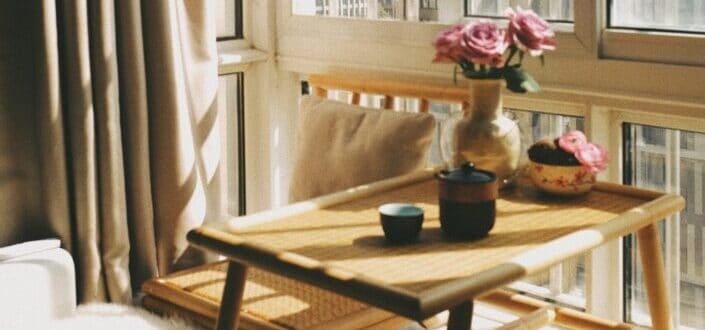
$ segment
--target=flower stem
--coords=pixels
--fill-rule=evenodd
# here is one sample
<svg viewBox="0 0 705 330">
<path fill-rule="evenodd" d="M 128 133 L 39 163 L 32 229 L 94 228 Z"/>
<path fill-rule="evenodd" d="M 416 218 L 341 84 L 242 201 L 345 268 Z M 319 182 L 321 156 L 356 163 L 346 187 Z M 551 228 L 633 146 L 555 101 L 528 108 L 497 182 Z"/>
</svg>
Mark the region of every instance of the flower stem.
<svg viewBox="0 0 705 330">
<path fill-rule="evenodd" d="M 507 59 L 504 64 L 504 67 L 508 67 L 507 66 L 510 62 L 514 56 L 517 52 L 518 49 L 513 45 L 510 48 L 510 53 Z"/>
<path fill-rule="evenodd" d="M 454 85 L 457 85 L 457 77 L 458 65 L 455 65 L 454 68 L 453 77 Z"/>
<path fill-rule="evenodd" d="M 523 62 L 524 54 L 523 50 L 522 52 L 521 50 L 519 53 L 519 66 L 521 66 Z"/>
</svg>

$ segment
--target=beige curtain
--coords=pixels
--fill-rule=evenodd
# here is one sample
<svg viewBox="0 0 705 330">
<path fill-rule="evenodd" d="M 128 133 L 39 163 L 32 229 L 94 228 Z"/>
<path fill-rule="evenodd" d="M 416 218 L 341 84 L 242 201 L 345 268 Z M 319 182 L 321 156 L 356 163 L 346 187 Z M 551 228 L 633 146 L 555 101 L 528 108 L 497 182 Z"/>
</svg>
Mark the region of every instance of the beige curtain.
<svg viewBox="0 0 705 330">
<path fill-rule="evenodd" d="M 210 216 L 206 191 L 209 183 L 203 169 L 214 167 L 204 152 L 205 140 L 217 130 L 216 115 L 217 67 L 215 22 L 209 0 L 36 0 L 31 11 L 36 29 L 32 34 L 33 52 L 34 87 L 42 214 L 49 231 L 60 238 L 73 255 L 78 273 L 79 301 L 97 301 L 130 302 L 133 292 L 145 279 L 202 261 L 204 256 L 188 249 L 185 234 Z M 12 13 L 0 13 L 0 19 Z"/>
</svg>

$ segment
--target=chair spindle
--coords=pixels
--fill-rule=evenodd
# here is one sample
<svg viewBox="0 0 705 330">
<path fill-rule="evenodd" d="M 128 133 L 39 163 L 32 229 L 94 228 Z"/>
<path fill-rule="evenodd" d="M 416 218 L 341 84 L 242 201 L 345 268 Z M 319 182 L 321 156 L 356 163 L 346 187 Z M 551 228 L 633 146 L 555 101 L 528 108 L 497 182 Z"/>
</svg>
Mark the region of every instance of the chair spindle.
<svg viewBox="0 0 705 330">
<path fill-rule="evenodd" d="M 421 99 L 419 109 L 419 111 L 423 113 L 427 113 L 429 110 L 429 101 L 426 99 Z"/>
<path fill-rule="evenodd" d="M 327 98 L 328 94 L 328 93 L 327 89 L 321 87 L 315 86 L 314 88 L 313 86 L 314 95 L 320 97 Z"/>
<path fill-rule="evenodd" d="M 351 104 L 354 105 L 359 105 L 360 103 L 360 98 L 361 96 L 359 92 L 353 92 L 352 95 Z"/>
<path fill-rule="evenodd" d="M 394 102 L 394 98 L 393 97 L 389 95 L 385 95 L 384 98 L 384 106 L 383 104 L 384 109 L 393 109 Z"/>
</svg>

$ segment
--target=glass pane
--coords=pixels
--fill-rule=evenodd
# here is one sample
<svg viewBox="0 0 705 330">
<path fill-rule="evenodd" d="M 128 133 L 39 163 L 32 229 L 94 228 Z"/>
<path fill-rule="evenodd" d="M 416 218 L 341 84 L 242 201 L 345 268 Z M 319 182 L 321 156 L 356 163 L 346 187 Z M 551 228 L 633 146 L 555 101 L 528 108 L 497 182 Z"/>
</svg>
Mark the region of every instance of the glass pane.
<svg viewBox="0 0 705 330">
<path fill-rule="evenodd" d="M 219 190 L 226 195 L 220 199 L 228 202 L 226 212 L 231 215 L 239 215 L 244 214 L 244 161 L 243 157 L 244 153 L 244 149 L 241 144 L 242 138 L 242 103 L 242 83 L 243 73 L 221 76 L 219 79 L 218 102 L 217 100 L 219 116 L 222 118 L 221 129 L 222 135 L 225 140 L 223 153 L 225 154 L 225 166 L 220 168 L 219 173 L 223 187 Z"/>
<path fill-rule="evenodd" d="M 585 262 L 585 256 L 580 256 L 552 268 L 547 272 L 530 277 L 520 283 L 515 283 L 513 287 L 541 297 L 553 299 L 562 303 L 581 308 L 585 308 L 585 277 L 586 273 Z M 508 116 L 517 122 L 521 132 L 522 150 L 526 150 L 536 141 L 546 138 L 554 138 L 568 131 L 575 130 L 584 131 L 585 118 L 515 110 L 509 109 Z M 527 153 L 523 152 L 521 156 L 521 163 L 528 161 Z"/>
<path fill-rule="evenodd" d="M 701 0 L 612 0 L 610 11 L 611 27 L 623 27 L 694 32 L 705 32 L 705 1 Z"/>
<path fill-rule="evenodd" d="M 681 194 L 686 200 L 686 207 L 684 211 L 660 225 L 669 286 L 673 313 L 679 323 L 680 329 L 705 329 L 705 217 L 703 212 L 705 177 L 705 134 L 638 125 L 630 125 L 632 139 L 631 144 L 627 146 L 632 154 L 633 160 L 629 175 L 635 185 L 660 190 L 670 190 Z M 636 241 L 629 239 L 626 248 L 628 258 L 626 292 L 628 299 L 628 309 L 629 321 L 643 325 L 650 325 L 648 306 Z"/>
<path fill-rule="evenodd" d="M 218 39 L 229 39 L 242 38 L 242 17 L 239 12 L 242 7 L 242 0 L 216 0 L 215 4 L 216 22 L 216 31 Z"/>
<path fill-rule="evenodd" d="M 573 0 L 466 0 L 466 9 L 469 16 L 504 17 L 505 10 L 509 7 L 515 8 L 519 7 L 532 10 L 542 17 L 550 21 L 573 21 Z"/>
</svg>

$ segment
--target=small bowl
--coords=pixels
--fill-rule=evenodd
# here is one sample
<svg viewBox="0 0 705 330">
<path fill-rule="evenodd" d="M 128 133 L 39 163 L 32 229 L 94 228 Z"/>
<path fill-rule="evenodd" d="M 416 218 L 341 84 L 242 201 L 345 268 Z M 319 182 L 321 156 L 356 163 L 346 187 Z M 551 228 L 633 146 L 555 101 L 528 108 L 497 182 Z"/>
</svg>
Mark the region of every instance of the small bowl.
<svg viewBox="0 0 705 330">
<path fill-rule="evenodd" d="M 413 241 L 417 239 L 422 228 L 424 217 L 423 210 L 410 204 L 400 203 L 385 204 L 379 207 L 380 219 L 385 237 L 390 241 L 397 243 L 405 243 Z"/>
<path fill-rule="evenodd" d="M 540 190 L 552 194 L 568 196 L 580 195 L 589 192 L 596 181 L 595 174 L 582 166 L 578 165 L 565 166 L 557 165 L 550 165 L 531 161 L 529 165 L 529 175 L 533 183 Z"/>
</svg>

